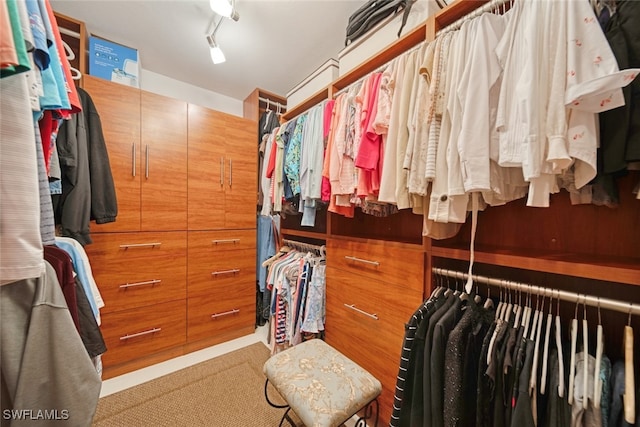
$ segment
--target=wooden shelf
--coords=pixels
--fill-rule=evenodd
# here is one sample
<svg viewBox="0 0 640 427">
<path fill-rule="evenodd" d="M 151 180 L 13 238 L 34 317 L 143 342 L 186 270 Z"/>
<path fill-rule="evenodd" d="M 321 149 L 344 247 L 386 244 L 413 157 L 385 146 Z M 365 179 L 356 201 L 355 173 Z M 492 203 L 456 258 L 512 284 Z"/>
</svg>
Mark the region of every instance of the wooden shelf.
<svg viewBox="0 0 640 427">
<path fill-rule="evenodd" d="M 318 232 L 301 230 L 289 229 L 281 229 L 281 236 L 289 236 L 304 237 L 313 239 L 326 240 L 327 238 L 327 234 Z"/>
<path fill-rule="evenodd" d="M 640 285 L 640 259 L 633 258 L 609 257 L 568 253 L 555 253 L 539 250 L 526 250 L 508 249 L 496 247 L 482 246 L 475 249 L 475 262 L 563 275 L 634 285 Z M 437 257 L 455 259 L 468 261 L 470 257 L 469 247 L 458 246 L 448 247 L 431 246 L 431 255 Z"/>
<path fill-rule="evenodd" d="M 357 67 L 335 80 L 332 85 L 335 91 L 340 90 L 348 86 L 392 60 L 413 47 L 417 45 L 426 39 L 426 34 L 425 25 L 420 25 L 400 38 L 380 52 L 374 55 Z"/>
</svg>

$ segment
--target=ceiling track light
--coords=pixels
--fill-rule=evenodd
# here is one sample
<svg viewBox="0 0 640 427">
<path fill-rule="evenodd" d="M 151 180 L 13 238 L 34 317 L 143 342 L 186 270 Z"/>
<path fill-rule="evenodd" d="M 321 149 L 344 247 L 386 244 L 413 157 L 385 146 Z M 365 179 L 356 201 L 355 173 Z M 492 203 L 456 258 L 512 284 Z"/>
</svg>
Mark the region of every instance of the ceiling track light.
<svg viewBox="0 0 640 427">
<path fill-rule="evenodd" d="M 210 49 L 210 54 L 212 62 L 215 64 L 225 63 L 226 59 L 223 52 L 219 46 L 214 39 L 213 35 L 207 35 L 207 41 L 209 45 Z"/>
<path fill-rule="evenodd" d="M 239 21 L 239 15 L 235 8 L 235 0 L 210 0 L 210 7 L 212 11 L 220 16 L 231 19 L 235 21 Z"/>
</svg>

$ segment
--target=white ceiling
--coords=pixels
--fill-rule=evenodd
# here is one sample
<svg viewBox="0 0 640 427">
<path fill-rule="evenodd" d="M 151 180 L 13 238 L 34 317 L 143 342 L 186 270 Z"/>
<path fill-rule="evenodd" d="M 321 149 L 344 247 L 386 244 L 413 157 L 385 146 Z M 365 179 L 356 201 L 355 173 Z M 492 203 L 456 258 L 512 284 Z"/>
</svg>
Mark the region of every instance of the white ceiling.
<svg viewBox="0 0 640 427">
<path fill-rule="evenodd" d="M 55 11 L 85 22 L 87 30 L 92 34 L 138 49 L 142 68 L 181 81 L 238 99 L 243 99 L 257 87 L 283 96 L 330 58 L 335 58 L 344 45 L 345 30 L 348 18 L 365 0 L 236 0 L 236 8 L 240 16 L 239 22 L 224 20 L 216 35 L 216 40 L 224 51 L 227 61 L 216 66 L 211 62 L 205 35 L 214 15 L 207 0 L 141 0 L 129 1 L 107 0 L 50 0 Z"/>
</svg>

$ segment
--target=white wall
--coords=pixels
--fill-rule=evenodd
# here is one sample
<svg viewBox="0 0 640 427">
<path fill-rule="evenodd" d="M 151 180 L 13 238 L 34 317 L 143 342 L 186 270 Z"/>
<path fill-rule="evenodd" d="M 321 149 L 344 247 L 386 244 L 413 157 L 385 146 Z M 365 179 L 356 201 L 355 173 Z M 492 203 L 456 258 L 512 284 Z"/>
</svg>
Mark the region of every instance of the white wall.
<svg viewBox="0 0 640 427">
<path fill-rule="evenodd" d="M 178 99 L 197 105 L 210 108 L 219 111 L 238 116 L 243 116 L 243 101 L 214 92 L 180 81 L 143 69 L 142 68 L 140 80 L 141 89 L 161 95 Z"/>
</svg>

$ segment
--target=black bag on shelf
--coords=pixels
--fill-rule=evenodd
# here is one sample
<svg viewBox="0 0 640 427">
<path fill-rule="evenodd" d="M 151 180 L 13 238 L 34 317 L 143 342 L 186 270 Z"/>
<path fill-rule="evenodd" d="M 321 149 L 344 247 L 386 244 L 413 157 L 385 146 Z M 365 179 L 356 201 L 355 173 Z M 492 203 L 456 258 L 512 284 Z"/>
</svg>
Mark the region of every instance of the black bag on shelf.
<svg viewBox="0 0 640 427">
<path fill-rule="evenodd" d="M 404 13 L 401 27 L 398 33 L 399 37 L 406 23 L 411 7 L 416 0 L 367 0 L 365 4 L 350 16 L 346 30 L 345 47 L 364 34 L 385 18 L 389 16 L 394 15 L 404 9 Z"/>
</svg>

